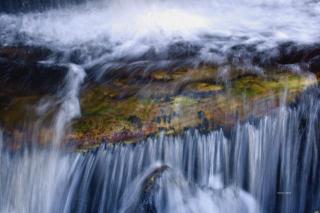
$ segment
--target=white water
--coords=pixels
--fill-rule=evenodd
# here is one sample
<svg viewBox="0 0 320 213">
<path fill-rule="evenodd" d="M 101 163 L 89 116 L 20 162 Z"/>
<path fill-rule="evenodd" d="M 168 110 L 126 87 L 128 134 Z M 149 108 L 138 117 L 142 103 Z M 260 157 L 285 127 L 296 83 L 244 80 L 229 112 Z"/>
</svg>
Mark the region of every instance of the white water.
<svg viewBox="0 0 320 213">
<path fill-rule="evenodd" d="M 68 72 L 58 94 L 56 100 L 46 99 L 42 100 L 37 108 L 39 113 L 42 117 L 38 122 L 33 133 L 33 139 L 37 140 L 42 127 L 42 120 L 50 110 L 57 107 L 57 111 L 53 119 L 51 129 L 52 127 L 52 136 L 46 135 L 51 139 L 52 146 L 49 150 L 39 151 L 35 148 L 27 149 L 23 149 L 21 153 L 10 153 L 3 150 L 3 134 L 0 128 L 0 192 L 3 194 L 0 202 L 0 212 L 7 213 L 56 212 L 53 197 L 57 196 L 62 198 L 66 196 L 63 192 L 63 187 L 68 187 L 66 180 L 72 176 L 72 168 L 70 168 L 73 159 L 69 156 L 64 155 L 57 149 L 63 141 L 63 137 L 68 130 L 70 122 L 81 114 L 80 107 L 79 98 L 78 98 L 80 87 L 85 77 L 85 71 L 80 67 L 73 64 L 68 64 Z M 33 142 L 37 144 L 38 140 Z"/>
<path fill-rule="evenodd" d="M 55 116 L 54 127 L 53 126 L 54 131 L 53 144 L 57 144 L 62 141 L 65 132 L 67 127 L 73 119 L 81 115 L 79 99 L 78 97 L 79 95 L 80 87 L 86 75 L 84 70 L 79 66 L 72 64 L 69 65 L 69 70 L 66 77 L 65 84 L 60 92 L 60 98 L 61 104 L 58 112 Z"/>
<path fill-rule="evenodd" d="M 266 49 L 274 47 L 283 42 L 294 42 L 300 44 L 307 44 L 319 42 L 320 26 L 320 3 L 316 1 L 304 0 L 299 1 L 289 0 L 276 1 L 272 0 L 215 0 L 185 1 L 175 0 L 153 1 L 141 0 L 137 1 L 127 0 L 93 1 L 81 6 L 73 6 L 41 12 L 19 13 L 15 15 L 0 14 L 0 39 L 2 44 L 13 44 L 19 41 L 26 44 L 43 45 L 68 51 L 79 47 L 85 54 L 83 63 L 95 63 L 90 60 L 104 56 L 103 60 L 111 61 L 125 57 L 135 57 L 146 53 L 151 48 L 157 55 L 166 52 L 169 44 L 182 41 L 201 46 L 200 52 L 194 60 L 207 61 L 221 63 L 225 60 L 225 55 L 232 46 L 242 44 L 248 45 L 253 44 L 259 49 Z"/>
<path fill-rule="evenodd" d="M 0 198 L 0 213 L 29 213 L 60 212 L 56 209 L 57 205 L 56 202 L 60 199 L 64 199 L 69 195 L 64 194 L 64 188 L 69 187 L 67 180 L 73 176 L 72 165 L 78 156 L 66 155 L 59 152 L 59 147 L 63 141 L 63 137 L 68 130 L 70 122 L 81 114 L 80 110 L 79 95 L 80 87 L 86 75 L 84 70 L 79 66 L 72 64 L 68 64 L 68 72 L 58 94 L 56 99 L 47 99 L 41 100 L 37 109 L 41 117 L 37 124 L 33 133 L 34 140 L 38 139 L 41 130 L 42 120 L 54 107 L 58 109 L 53 119 L 51 128 L 53 134 L 49 135 L 52 145 L 48 150 L 39 151 L 35 146 L 30 149 L 22 149 L 21 153 L 14 153 L 7 152 L 3 146 L 3 134 L 0 128 L 0 191 L 2 195 Z M 33 141 L 36 145 L 38 141 Z"/>
<path fill-rule="evenodd" d="M 81 114 L 79 99 L 79 93 L 81 85 L 83 82 L 86 75 L 85 71 L 81 67 L 74 64 L 67 64 L 68 71 L 62 84 L 59 89 L 56 100 L 46 98 L 40 101 L 39 105 L 37 107 L 37 112 L 40 116 L 40 117 L 44 118 L 48 112 L 53 109 L 58 108 L 57 112 L 54 116 L 54 120 L 52 122 L 52 128 L 53 134 L 51 140 L 53 145 L 59 145 L 62 141 L 65 134 L 68 129 L 70 122 L 75 118 L 79 117 Z M 40 128 L 38 124 L 35 128 Z M 39 120 L 40 124 L 42 119 Z M 37 129 L 34 131 L 37 132 Z"/>
<path fill-rule="evenodd" d="M 206 135 L 195 132 L 188 132 L 181 136 L 150 139 L 138 145 L 127 145 L 107 146 L 86 154 L 66 153 L 57 149 L 72 119 L 80 115 L 80 109 L 78 97 L 80 86 L 85 76 L 84 68 L 90 68 L 102 63 L 104 69 L 109 66 L 115 67 L 129 59 L 134 62 L 139 62 L 139 57 L 152 49 L 158 56 L 155 61 L 160 64 L 175 57 L 170 56 L 170 45 L 176 42 L 187 42 L 192 53 L 193 45 L 200 46 L 200 52 L 192 58 L 192 62 L 203 61 L 223 63 L 228 52 L 232 46 L 242 44 L 255 44 L 258 49 L 274 48 L 282 42 L 292 41 L 299 44 L 315 43 L 319 41 L 320 3 L 308 1 L 270 0 L 263 1 L 235 0 L 167 1 L 124 0 L 120 1 L 102 1 L 41 12 L 9 14 L 0 14 L 0 45 L 9 45 L 21 43 L 29 45 L 42 45 L 68 53 L 80 48 L 83 57 L 82 66 L 70 64 L 66 79 L 57 95 L 57 100 L 43 100 L 39 106 L 39 113 L 44 114 L 51 108 L 59 109 L 52 123 L 53 135 L 51 139 L 55 147 L 49 150 L 34 148 L 22 150 L 20 154 L 12 152 L 2 145 L 7 141 L 0 130 L 0 213 L 103 212 L 282 212 L 288 213 L 312 211 L 319 207 L 320 198 L 319 169 L 319 94 L 306 96 L 295 110 L 283 107 L 274 115 L 263 118 L 255 125 L 248 123 L 236 127 L 230 139 L 221 131 L 215 131 Z M 170 166 L 156 178 L 149 192 L 144 192 L 145 184 L 156 169 L 164 165 Z"/>
<path fill-rule="evenodd" d="M 11 153 L 3 147 L 0 160 L 0 190 L 2 195 L 0 199 L 0 212 L 34 213 L 57 212 L 127 212 L 280 212 L 288 213 L 297 212 L 312 212 L 319 208 L 320 194 L 319 176 L 320 172 L 319 155 L 319 118 L 320 112 L 319 91 L 303 98 L 301 104 L 294 109 L 283 107 L 278 110 L 274 116 L 268 116 L 262 119 L 255 125 L 249 123 L 238 125 L 232 137 L 227 139 L 222 131 L 215 131 L 206 135 L 188 132 L 181 136 L 171 137 L 162 136 L 136 145 L 103 146 L 96 151 L 83 154 L 56 152 L 41 150 L 26 150 L 21 153 Z M 163 165 L 170 166 L 157 175 L 152 172 Z M 151 186 L 147 191 L 147 186 Z"/>
</svg>

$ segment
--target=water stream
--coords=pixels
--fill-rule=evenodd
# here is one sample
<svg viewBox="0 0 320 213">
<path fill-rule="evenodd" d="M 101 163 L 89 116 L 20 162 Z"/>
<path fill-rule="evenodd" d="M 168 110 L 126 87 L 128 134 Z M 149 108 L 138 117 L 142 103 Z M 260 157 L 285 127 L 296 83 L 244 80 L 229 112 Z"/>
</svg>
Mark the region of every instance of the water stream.
<svg viewBox="0 0 320 213">
<path fill-rule="evenodd" d="M 127 67 L 133 69 L 155 69 L 161 67 L 173 66 L 179 63 L 195 65 L 202 63 L 224 64 L 230 61 L 248 66 L 256 61 L 256 56 L 260 54 L 264 57 L 257 59 L 261 62 L 266 62 L 281 55 L 278 47 L 284 44 L 310 45 L 319 42 L 320 3 L 318 1 L 306 0 L 297 1 L 291 0 L 256 0 L 252 1 L 246 0 L 202 0 L 198 1 L 162 0 L 151 1 L 145 0 L 134 1 L 130 0 L 88 0 L 80 5 L 77 0 L 69 0 L 70 5 L 55 8 L 55 5 L 63 1 L 32 1 L 28 1 L 36 9 L 44 5 L 51 5 L 52 9 L 24 12 L 18 11 L 23 7 L 15 7 L 16 13 L 0 13 L 0 39 L 2 45 L 12 45 L 17 44 L 46 46 L 57 51 L 61 51 L 66 54 L 66 58 L 84 66 L 88 69 L 92 67 L 97 75 L 116 68 Z M 25 1 L 16 0 L 18 5 Z"/>
<path fill-rule="evenodd" d="M 163 136 L 152 138 L 135 145 L 104 145 L 95 151 L 84 153 L 67 153 L 57 150 L 41 150 L 37 149 L 25 150 L 20 153 L 12 153 L 3 148 L 1 153 L 0 186 L 2 195 L 0 199 L 0 212 L 226 212 L 311 212 L 319 208 L 320 197 L 319 128 L 320 108 L 319 89 L 301 99 L 302 103 L 293 108 L 282 107 L 273 114 L 253 123 L 239 124 L 230 136 L 226 137 L 223 131 L 216 131 L 206 134 L 201 134 L 196 131 L 190 131 L 180 136 Z"/>
<path fill-rule="evenodd" d="M 176 136 L 154 136 L 136 144 L 101 145 L 98 149 L 83 153 L 60 150 L 60 145 L 73 119 L 80 116 L 79 91 L 87 73 L 93 71 L 95 77 L 100 78 L 106 72 L 124 67 L 130 70 L 141 69 L 149 70 L 181 64 L 197 65 L 205 62 L 224 66 L 230 58 L 237 64 L 255 66 L 253 56 L 263 52 L 265 59 L 279 56 L 279 47 L 286 42 L 298 45 L 315 45 L 319 42 L 320 24 L 320 5 L 319 1 L 267 0 L 208 0 L 194 1 L 166 0 L 146 1 L 117 0 L 23 1 L 0 1 L 0 46 L 38 46 L 47 48 L 54 52 L 48 61 L 38 63 L 54 63 L 68 67 L 68 72 L 54 100 L 42 99 L 37 107 L 39 114 L 45 114 L 52 106 L 57 109 L 51 126 L 53 134 L 51 138 L 53 146 L 49 148 L 27 147 L 15 152 L 3 145 L 7 139 L 0 128 L 0 213 L 48 213 L 143 212 L 179 212 L 183 213 L 214 212 L 271 212 L 296 213 L 313 212 L 320 208 L 320 93 L 319 88 L 314 88 L 304 94 L 294 106 L 283 106 L 261 119 L 238 124 L 228 133 L 218 129 L 204 134 L 192 129 Z M 40 133 L 36 129 L 34 139 Z"/>
</svg>

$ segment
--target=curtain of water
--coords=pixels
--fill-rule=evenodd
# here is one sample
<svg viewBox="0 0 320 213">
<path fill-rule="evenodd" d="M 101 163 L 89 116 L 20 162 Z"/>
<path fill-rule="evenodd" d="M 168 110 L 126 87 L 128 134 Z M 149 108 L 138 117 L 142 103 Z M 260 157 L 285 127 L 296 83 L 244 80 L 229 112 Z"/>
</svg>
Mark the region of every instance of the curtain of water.
<svg viewBox="0 0 320 213">
<path fill-rule="evenodd" d="M 11 152 L 2 149 L 3 139 L 3 134 L 0 129 L 0 192 L 4 194 L 0 197 L 0 212 L 8 213 L 9 212 L 31 212 L 58 212 L 55 207 L 59 205 L 55 197 L 62 198 L 66 196 L 63 192 L 63 189 L 68 187 L 68 182 L 64 182 L 71 178 L 73 173 L 70 169 L 74 159 L 67 155 L 62 155 L 58 149 L 71 120 L 80 115 L 80 106 L 78 96 L 81 84 L 85 77 L 85 71 L 79 66 L 72 64 L 67 64 L 68 72 L 55 100 L 51 99 L 45 99 L 40 102 L 37 110 L 41 117 L 35 126 L 33 133 L 34 140 L 38 140 L 41 129 L 42 121 L 45 117 L 47 112 L 52 108 L 59 108 L 52 122 L 52 127 L 53 135 L 50 139 L 52 143 L 52 148 L 42 151 L 35 149 L 23 149 L 21 153 Z M 37 145 L 37 141 L 33 142 Z"/>
<path fill-rule="evenodd" d="M 302 97 L 299 105 L 291 109 L 282 106 L 274 115 L 266 117 L 254 123 L 239 124 L 234 130 L 230 137 L 225 137 L 223 131 L 214 131 L 208 134 L 201 134 L 195 131 L 190 131 L 180 136 L 161 136 L 133 145 L 105 145 L 94 151 L 82 154 L 71 154 L 55 151 L 54 153 L 44 150 L 31 150 L 20 153 L 11 153 L 3 148 L 0 160 L 0 212 L 136 212 L 286 212 L 311 212 L 317 208 L 320 202 L 319 126 L 320 110 L 319 90 Z"/>
<path fill-rule="evenodd" d="M 305 96 L 298 106 L 293 109 L 282 107 L 272 116 L 268 116 L 255 123 L 238 124 L 231 137 L 226 137 L 223 131 L 214 131 L 208 134 L 190 131 L 176 137 L 162 136 L 147 140 L 135 145 L 107 145 L 88 153 L 66 153 L 57 149 L 71 120 L 80 114 L 78 92 L 85 75 L 82 67 L 71 64 L 65 82 L 56 100 L 43 100 L 38 108 L 40 114 L 53 107 L 59 108 L 52 125 L 54 147 L 48 151 L 34 148 L 12 153 L 3 145 L 5 138 L 0 130 L 0 213 L 99 212 L 284 212 L 310 212 L 316 209 L 320 203 L 319 126 L 319 90 Z M 0 1 L 0 45 L 23 43 L 27 45 L 42 45 L 67 51 L 78 47 L 88 59 L 80 62 L 89 68 L 102 64 L 102 70 L 96 75 L 102 75 L 109 66 L 121 67 L 121 63 L 132 63 L 137 66 L 136 58 L 142 57 L 151 49 L 159 57 L 149 59 L 158 65 L 163 63 L 167 66 L 173 50 L 170 45 L 178 41 L 190 42 L 186 49 L 190 52 L 194 46 L 198 53 L 193 55 L 192 61 L 224 62 L 230 48 L 240 44 L 257 44 L 271 48 L 282 42 L 312 43 L 318 41 L 319 3 L 310 6 L 309 1 L 291 1 L 260 0 L 198 1 L 153 1 L 141 0 L 101 1 L 106 3 L 77 7 L 65 7 L 92 0 L 46 1 L 42 0 L 15 1 Z M 60 8 L 43 12 L 19 13 L 32 10 L 41 11 L 50 8 Z M 88 48 L 93 44 L 104 48 L 99 54 L 100 48 Z M 1 12 L 13 12 L 18 14 L 10 15 Z M 180 55 L 184 46 L 178 50 Z"/>
</svg>

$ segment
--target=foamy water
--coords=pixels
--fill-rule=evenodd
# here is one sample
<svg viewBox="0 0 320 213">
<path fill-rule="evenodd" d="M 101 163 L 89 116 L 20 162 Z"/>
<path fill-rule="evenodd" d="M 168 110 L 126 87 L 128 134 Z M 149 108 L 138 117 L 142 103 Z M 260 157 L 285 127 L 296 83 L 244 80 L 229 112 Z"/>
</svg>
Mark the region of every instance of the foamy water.
<svg viewBox="0 0 320 213">
<path fill-rule="evenodd" d="M 234 46 L 240 44 L 249 45 L 255 45 L 257 49 L 266 49 L 274 47 L 284 42 L 294 42 L 298 44 L 308 44 L 318 42 L 320 33 L 320 3 L 306 0 L 299 1 L 287 0 L 278 1 L 272 0 L 229 0 L 225 1 L 219 0 L 183 1 L 177 0 L 153 1 L 141 0 L 137 1 L 127 0 L 119 1 L 97 1 L 78 6 L 70 6 L 63 9 L 54 9 L 42 12 L 34 12 L 11 15 L 1 13 L 0 18 L 0 38 L 2 44 L 13 44 L 19 42 L 35 45 L 44 45 L 66 51 L 75 48 L 79 48 L 89 56 L 86 63 L 96 56 L 90 53 L 97 51 L 98 47 L 103 48 L 108 60 L 124 57 L 130 57 L 144 54 L 151 49 L 156 54 L 162 54 L 167 51 L 168 45 L 177 42 L 187 42 L 199 46 L 199 52 L 196 59 L 207 61 L 224 61 L 224 55 Z"/>
</svg>

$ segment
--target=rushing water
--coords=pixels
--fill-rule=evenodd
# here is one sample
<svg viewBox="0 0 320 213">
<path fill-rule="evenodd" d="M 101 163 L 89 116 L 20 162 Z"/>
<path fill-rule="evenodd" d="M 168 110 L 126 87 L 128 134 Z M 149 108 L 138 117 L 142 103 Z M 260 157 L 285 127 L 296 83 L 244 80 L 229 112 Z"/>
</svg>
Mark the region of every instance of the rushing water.
<svg viewBox="0 0 320 213">
<path fill-rule="evenodd" d="M 50 108 L 58 106 L 58 111 L 55 116 L 52 129 L 54 130 L 53 134 L 52 143 L 55 145 L 59 145 L 63 138 L 66 132 L 68 126 L 71 121 L 75 118 L 81 116 L 79 98 L 78 99 L 79 94 L 78 94 L 82 83 L 86 75 L 84 70 L 81 67 L 74 64 L 68 64 L 68 72 L 65 78 L 63 85 L 58 94 L 58 101 L 46 100 L 42 100 L 37 108 L 38 113 L 42 116 L 45 116 L 45 113 L 49 111 Z"/>
<path fill-rule="evenodd" d="M 180 136 L 162 136 L 134 145 L 105 145 L 94 151 L 82 154 L 66 153 L 56 150 L 41 150 L 37 149 L 25 150 L 20 153 L 12 153 L 2 147 L 0 162 L 0 212 L 144 212 L 302 212 L 311 212 L 320 207 L 320 193 L 319 128 L 320 108 L 319 89 L 303 97 L 299 105 L 292 108 L 282 107 L 273 114 L 253 123 L 239 124 L 227 138 L 222 131 L 216 131 L 206 134 L 190 131 Z"/>
<path fill-rule="evenodd" d="M 279 47 L 284 44 L 315 45 L 320 41 L 320 2 L 310 0 L 198 0 L 157 0 L 153 1 L 141 0 L 72 0 L 66 1 L 22 0 L 0 1 L 0 46 L 39 46 L 47 48 L 53 52 L 49 60 L 37 63 L 54 64 L 68 67 L 68 72 L 55 98 L 41 100 L 36 111 L 44 118 L 48 110 L 55 107 L 56 111 L 52 124 L 53 136 L 48 136 L 54 145 L 49 148 L 29 147 L 15 152 L 5 146 L 7 138 L 0 129 L 0 213 L 121 212 L 267 212 L 312 212 L 320 208 L 320 163 L 319 159 L 320 139 L 320 93 L 317 87 L 304 95 L 296 106 L 283 106 L 273 113 L 259 120 L 236 125 L 228 135 L 221 129 L 206 134 L 191 130 L 179 136 L 158 136 L 134 145 L 102 145 L 99 149 L 84 153 L 62 151 L 59 146 L 73 118 L 80 116 L 79 91 L 87 72 L 93 70 L 97 78 L 112 69 L 153 69 L 181 64 L 196 65 L 203 62 L 223 65 L 235 62 L 239 65 L 253 65 L 253 55 L 262 54 L 266 57 L 279 57 Z M 42 122 L 40 118 L 32 134 L 36 145 Z"/>
<path fill-rule="evenodd" d="M 83 65 L 88 69 L 94 67 L 96 72 L 103 72 L 130 64 L 132 69 L 139 68 L 153 69 L 159 67 L 174 65 L 178 62 L 196 65 L 202 62 L 223 64 L 229 60 L 247 65 L 253 63 L 253 55 L 260 53 L 266 56 L 266 61 L 270 58 L 279 56 L 278 46 L 283 44 L 293 42 L 298 45 L 305 45 L 319 42 L 320 3 L 318 1 L 306 0 L 295 1 L 291 0 L 226 0 L 202 0 L 198 1 L 164 0 L 151 1 L 145 0 L 91 0 L 85 1 L 69 0 L 67 6 L 59 1 L 37 1 L 27 1 L 36 11 L 20 13 L 21 7 L 17 6 L 13 14 L 0 13 L 0 44 L 5 45 L 12 45 L 17 44 L 46 46 L 53 49 L 65 52 L 71 59 Z M 39 10 L 44 4 L 56 9 Z M 19 5 L 26 1 L 17 0 L 11 3 Z M 3 8 L 9 7 L 9 3 L 4 3 Z M 54 5 L 62 4 L 58 8 Z"/>
</svg>

